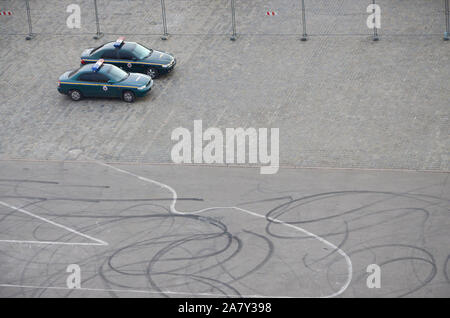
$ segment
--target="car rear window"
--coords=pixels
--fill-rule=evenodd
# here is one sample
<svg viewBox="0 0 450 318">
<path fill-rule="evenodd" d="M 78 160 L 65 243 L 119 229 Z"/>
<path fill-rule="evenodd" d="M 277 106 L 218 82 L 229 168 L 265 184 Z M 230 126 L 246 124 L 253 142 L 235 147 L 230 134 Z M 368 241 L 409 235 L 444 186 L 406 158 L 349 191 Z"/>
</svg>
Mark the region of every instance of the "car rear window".
<svg viewBox="0 0 450 318">
<path fill-rule="evenodd" d="M 104 46 L 105 45 L 102 45 L 98 47 L 93 49 L 90 54 L 91 55 L 98 50 Z"/>
<path fill-rule="evenodd" d="M 80 69 L 79 67 L 78 69 L 76 69 L 70 72 L 68 76 L 70 78 L 76 74 Z"/>
</svg>

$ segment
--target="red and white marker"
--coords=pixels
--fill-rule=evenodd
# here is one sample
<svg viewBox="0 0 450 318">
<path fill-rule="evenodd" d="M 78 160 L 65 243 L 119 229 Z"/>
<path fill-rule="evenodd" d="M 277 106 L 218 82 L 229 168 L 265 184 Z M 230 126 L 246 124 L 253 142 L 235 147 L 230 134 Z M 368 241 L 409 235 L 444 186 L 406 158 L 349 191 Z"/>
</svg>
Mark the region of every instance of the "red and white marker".
<svg viewBox="0 0 450 318">
<path fill-rule="evenodd" d="M 275 16 L 277 13 L 274 11 L 267 11 L 266 14 L 268 16 Z"/>
<path fill-rule="evenodd" d="M 0 15 L 10 15 L 8 16 L 12 15 L 12 12 L 11 11 L 0 11 Z"/>
</svg>

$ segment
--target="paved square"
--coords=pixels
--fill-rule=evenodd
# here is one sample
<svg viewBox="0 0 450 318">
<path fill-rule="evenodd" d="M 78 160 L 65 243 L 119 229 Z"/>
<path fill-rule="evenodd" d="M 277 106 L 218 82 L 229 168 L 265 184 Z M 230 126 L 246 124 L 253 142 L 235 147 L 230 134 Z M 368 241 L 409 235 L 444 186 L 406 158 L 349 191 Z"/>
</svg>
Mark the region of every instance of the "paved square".
<svg viewBox="0 0 450 318">
<path fill-rule="evenodd" d="M 96 29 L 93 0 L 38 0 L 30 2 L 34 39 L 25 41 L 28 31 L 25 1 L 0 0 L 0 10 L 13 11 L 13 16 L 0 16 L 0 293 L 1 297 L 102 296 L 184 297 L 188 296 L 397 297 L 448 297 L 450 293 L 449 221 L 450 122 L 450 43 L 442 40 L 445 27 L 442 0 L 377 1 L 382 11 L 381 41 L 373 42 L 366 24 L 368 0 L 306 0 L 308 42 L 301 42 L 301 1 L 275 0 L 236 1 L 237 40 L 232 42 L 230 0 L 166 0 L 168 41 L 161 40 L 162 24 L 160 0 L 97 0 L 103 39 L 93 40 Z M 106 99 L 85 99 L 76 103 L 56 92 L 58 77 L 65 71 L 79 67 L 80 51 L 120 37 L 173 53 L 179 61 L 173 73 L 155 80 L 153 92 L 132 104 Z M 280 173 L 260 176 L 258 168 L 173 165 L 170 156 L 172 130 L 181 126 L 193 131 L 194 120 L 203 120 L 203 128 L 280 128 Z M 79 264 L 82 274 L 82 290 L 67 290 L 66 280 L 69 264 Z M 369 289 L 366 284 L 367 268 L 371 263 L 382 266 L 382 289 Z M 81 29 L 69 29 L 66 24 L 68 4 L 81 5 Z"/>
</svg>

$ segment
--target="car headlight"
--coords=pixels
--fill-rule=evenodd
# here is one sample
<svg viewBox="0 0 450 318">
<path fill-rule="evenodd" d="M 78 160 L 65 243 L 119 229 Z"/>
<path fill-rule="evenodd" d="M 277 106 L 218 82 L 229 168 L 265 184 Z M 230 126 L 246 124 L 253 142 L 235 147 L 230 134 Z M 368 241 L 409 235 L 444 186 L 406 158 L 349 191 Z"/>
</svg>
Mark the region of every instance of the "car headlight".
<svg viewBox="0 0 450 318">
<path fill-rule="evenodd" d="M 167 68 L 173 65 L 174 61 L 173 59 L 171 62 L 165 65 L 162 65 L 163 68 Z"/>
<path fill-rule="evenodd" d="M 144 86 L 138 87 L 138 90 L 144 90 L 146 87 L 146 85 L 142 85 Z"/>
</svg>

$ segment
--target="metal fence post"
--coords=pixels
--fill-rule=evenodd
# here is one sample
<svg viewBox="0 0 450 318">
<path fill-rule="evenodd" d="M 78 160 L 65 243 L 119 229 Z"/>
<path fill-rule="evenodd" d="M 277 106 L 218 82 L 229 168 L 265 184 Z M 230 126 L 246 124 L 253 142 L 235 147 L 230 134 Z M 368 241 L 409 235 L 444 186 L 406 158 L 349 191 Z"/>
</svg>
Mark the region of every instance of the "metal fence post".
<svg viewBox="0 0 450 318">
<path fill-rule="evenodd" d="M 35 36 L 32 31 L 32 27 L 31 14 L 30 9 L 29 0 L 25 0 L 26 5 L 27 15 L 29 29 L 29 33 L 26 37 L 25 39 L 27 40 L 31 40 Z"/>
<path fill-rule="evenodd" d="M 445 19 L 446 29 L 446 30 L 444 33 L 444 40 L 447 41 L 449 40 L 450 32 L 450 11 L 449 13 L 450 8 L 449 4 L 449 0 L 444 0 Z"/>
<path fill-rule="evenodd" d="M 301 39 L 301 41 L 307 41 L 306 21 L 305 3 L 305 0 L 301 0 L 302 10 L 302 21 L 303 33 Z"/>
<path fill-rule="evenodd" d="M 373 41 L 377 41 L 379 40 L 378 31 L 375 23 L 374 22 L 373 33 Z M 375 8 L 375 0 L 372 1 L 372 2 Z M 373 11 L 375 14 L 375 10 L 376 10 L 374 7 Z"/>
<path fill-rule="evenodd" d="M 165 0 L 161 0 L 162 17 L 163 29 L 163 34 L 161 38 L 163 40 L 167 40 L 168 34 L 167 28 L 166 13 Z"/>
<path fill-rule="evenodd" d="M 235 0 L 231 0 L 231 8 L 232 26 L 232 34 L 230 38 L 230 40 L 235 41 L 237 37 L 236 32 L 236 28 L 235 11 Z"/>
<path fill-rule="evenodd" d="M 97 32 L 95 36 L 92 38 L 96 39 L 100 39 L 103 35 L 100 30 L 100 26 L 98 14 L 97 0 L 94 0 L 94 9 L 95 13 L 96 25 Z"/>
</svg>

